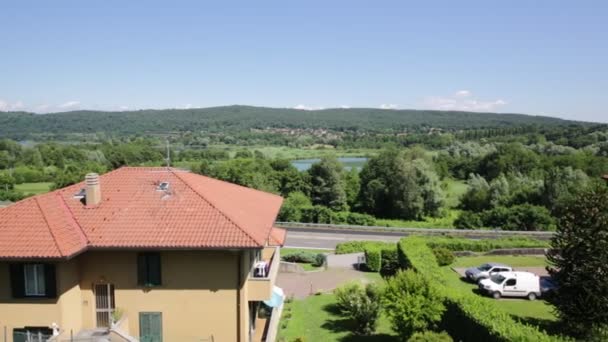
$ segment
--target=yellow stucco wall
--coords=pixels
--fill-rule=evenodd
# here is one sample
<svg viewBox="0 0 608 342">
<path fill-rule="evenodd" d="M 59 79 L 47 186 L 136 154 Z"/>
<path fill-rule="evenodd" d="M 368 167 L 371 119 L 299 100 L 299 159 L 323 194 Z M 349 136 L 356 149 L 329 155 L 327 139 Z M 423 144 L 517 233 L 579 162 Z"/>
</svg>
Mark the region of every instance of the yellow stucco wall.
<svg viewBox="0 0 608 342">
<path fill-rule="evenodd" d="M 252 251 L 161 251 L 162 287 L 144 288 L 137 285 L 137 251 L 89 251 L 70 261 L 57 262 L 58 299 L 11 299 L 8 264 L 0 261 L 0 331 L 7 325 L 10 342 L 13 328 L 27 326 L 47 326 L 56 321 L 65 332 L 63 336 L 69 336 L 69 331 L 73 330 L 75 334 L 82 329 L 96 328 L 94 284 L 111 283 L 115 286 L 115 307 L 123 309 L 129 323 L 126 332 L 133 336 L 139 336 L 139 312 L 162 312 L 163 341 L 197 341 L 213 337 L 215 341 L 248 341 L 250 316 L 248 310 L 249 305 L 246 282 L 250 273 L 253 255 Z"/>
<path fill-rule="evenodd" d="M 81 265 L 82 313 L 83 328 L 95 328 L 95 300 L 92 286 L 97 283 L 112 283 L 115 287 L 115 297 L 116 307 L 122 308 L 129 321 L 129 335 L 139 336 L 139 312 L 162 312 L 163 337 L 165 341 L 196 341 L 213 336 L 215 341 L 237 341 L 237 310 L 238 252 L 167 251 L 161 253 L 162 287 L 142 288 L 137 285 L 137 252 L 90 252 L 82 256 L 80 261 Z"/>
<path fill-rule="evenodd" d="M 4 333 L 4 326 L 7 330 L 8 342 L 12 342 L 12 329 L 27 326 L 36 326 L 49 327 L 52 323 L 56 323 L 64 329 L 80 329 L 80 313 L 78 309 L 80 301 L 80 291 L 78 283 L 77 263 L 73 261 L 56 263 L 57 289 L 58 299 L 41 299 L 33 298 L 13 299 L 11 294 L 9 270 L 9 262 L 0 262 L 0 332 Z"/>
</svg>

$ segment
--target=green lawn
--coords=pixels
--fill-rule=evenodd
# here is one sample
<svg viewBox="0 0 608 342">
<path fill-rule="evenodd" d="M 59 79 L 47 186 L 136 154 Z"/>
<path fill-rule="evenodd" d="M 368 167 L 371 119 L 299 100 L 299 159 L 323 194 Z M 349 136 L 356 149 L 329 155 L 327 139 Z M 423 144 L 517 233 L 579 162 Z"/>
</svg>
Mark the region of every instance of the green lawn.
<svg viewBox="0 0 608 342">
<path fill-rule="evenodd" d="M 52 183 L 48 182 L 38 182 L 36 183 L 24 183 L 15 185 L 15 190 L 19 191 L 27 195 L 34 195 L 42 193 L 45 193 L 49 191 L 52 185 Z"/>
<path fill-rule="evenodd" d="M 484 263 L 491 262 L 503 263 L 515 267 L 543 267 L 547 265 L 547 261 L 545 257 L 541 256 L 523 256 L 501 255 L 490 255 L 486 256 L 458 257 L 452 265 L 449 266 L 454 267 L 473 267 L 478 266 Z"/>
<path fill-rule="evenodd" d="M 322 295 L 311 296 L 302 300 L 295 300 L 285 305 L 279 329 L 277 341 L 291 342 L 300 337 L 305 341 L 321 341 L 325 342 L 338 341 L 397 341 L 396 335 L 391 330 L 389 321 L 385 316 L 381 316 L 375 335 L 366 337 L 356 335 L 352 333 L 352 326 L 350 321 L 339 314 L 335 306 L 335 296 L 332 294 L 320 294 Z"/>
</svg>

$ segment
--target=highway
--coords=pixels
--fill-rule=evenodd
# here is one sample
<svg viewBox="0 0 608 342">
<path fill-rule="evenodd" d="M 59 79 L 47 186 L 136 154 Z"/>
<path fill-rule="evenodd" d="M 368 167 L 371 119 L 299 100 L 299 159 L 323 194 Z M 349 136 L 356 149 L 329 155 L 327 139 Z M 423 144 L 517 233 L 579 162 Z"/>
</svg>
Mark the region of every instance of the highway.
<svg viewBox="0 0 608 342">
<path fill-rule="evenodd" d="M 365 230 L 337 228 L 336 226 L 320 228 L 288 227 L 282 226 L 287 229 L 286 241 L 284 247 L 290 247 L 324 249 L 334 249 L 337 244 L 341 242 L 355 240 L 369 240 L 395 242 L 405 236 L 412 234 L 420 234 L 441 236 L 450 235 L 465 237 L 473 239 L 505 237 L 512 236 L 526 236 L 528 232 L 509 232 L 475 231 L 426 229 L 422 230 L 419 229 L 408 229 L 390 230 L 386 231 L 369 229 Z M 544 239 L 551 239 L 552 233 L 546 232 L 534 232 L 533 238 Z"/>
<path fill-rule="evenodd" d="M 341 232 L 337 233 L 333 232 L 317 231 L 304 231 L 300 229 L 289 229 L 287 235 L 285 245 L 285 247 L 311 248 L 324 249 L 334 249 L 337 244 L 341 242 L 354 240 L 398 241 L 403 235 L 392 235 L 373 233 L 375 234 L 356 232 Z"/>
</svg>

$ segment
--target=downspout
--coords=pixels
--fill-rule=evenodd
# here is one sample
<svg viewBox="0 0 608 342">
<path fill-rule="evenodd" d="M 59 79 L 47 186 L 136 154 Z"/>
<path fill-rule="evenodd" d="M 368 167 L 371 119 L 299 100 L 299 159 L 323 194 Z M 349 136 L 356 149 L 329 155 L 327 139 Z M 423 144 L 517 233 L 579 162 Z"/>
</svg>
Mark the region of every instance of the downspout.
<svg viewBox="0 0 608 342">
<path fill-rule="evenodd" d="M 237 341 L 241 341 L 241 325 L 240 327 L 241 321 L 241 294 L 242 272 L 242 251 L 239 251 L 237 255 L 238 264 L 237 271 L 238 272 L 237 279 Z"/>
</svg>

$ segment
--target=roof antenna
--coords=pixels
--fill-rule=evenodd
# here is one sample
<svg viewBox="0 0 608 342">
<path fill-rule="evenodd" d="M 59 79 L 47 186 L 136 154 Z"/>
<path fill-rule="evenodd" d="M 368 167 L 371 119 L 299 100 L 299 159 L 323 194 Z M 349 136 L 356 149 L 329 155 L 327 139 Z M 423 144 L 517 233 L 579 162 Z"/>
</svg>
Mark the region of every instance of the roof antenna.
<svg viewBox="0 0 608 342">
<path fill-rule="evenodd" d="M 166 159 L 167 167 L 169 170 L 170 166 L 170 145 L 168 137 L 166 139 Z"/>
</svg>

